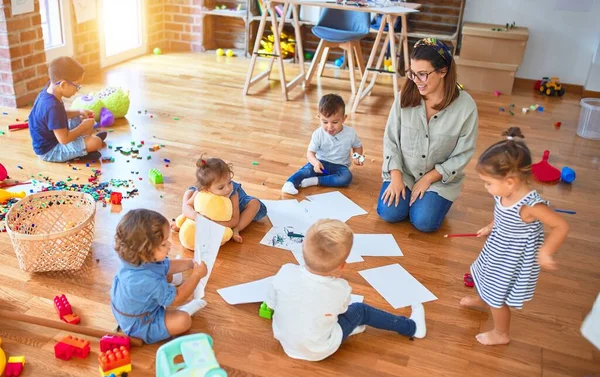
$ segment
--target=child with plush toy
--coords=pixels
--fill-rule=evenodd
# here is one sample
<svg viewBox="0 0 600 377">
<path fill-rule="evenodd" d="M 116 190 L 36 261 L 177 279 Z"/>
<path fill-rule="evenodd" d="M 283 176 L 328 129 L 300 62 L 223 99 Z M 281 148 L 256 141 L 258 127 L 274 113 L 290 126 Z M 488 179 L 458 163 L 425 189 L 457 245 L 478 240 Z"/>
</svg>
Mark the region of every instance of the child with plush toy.
<svg viewBox="0 0 600 377">
<path fill-rule="evenodd" d="M 98 152 L 103 146 L 103 142 L 107 135 L 107 132 L 100 132 L 94 135 L 94 125 L 93 112 L 89 110 L 66 110 L 62 98 L 70 98 L 80 90 L 85 71 L 82 65 L 70 57 L 60 57 L 53 60 L 49 65 L 48 72 L 51 82 L 39 93 L 29 116 L 29 128 L 34 151 L 42 160 L 50 162 L 63 162 L 75 159 L 98 160 L 102 155 Z"/>
<path fill-rule="evenodd" d="M 248 226 L 251 222 L 260 220 L 267 215 L 266 206 L 258 199 L 247 194 L 239 183 L 232 180 L 233 176 L 232 166 L 217 158 L 207 158 L 201 157 L 196 164 L 196 186 L 191 187 L 183 194 L 182 213 L 177 219 L 173 229 L 180 232 L 180 240 L 183 246 L 189 249 L 194 249 L 195 223 L 195 218 L 198 213 L 227 228 L 222 241 L 223 244 L 233 237 L 234 241 L 241 243 L 243 240 L 239 233 Z"/>
</svg>

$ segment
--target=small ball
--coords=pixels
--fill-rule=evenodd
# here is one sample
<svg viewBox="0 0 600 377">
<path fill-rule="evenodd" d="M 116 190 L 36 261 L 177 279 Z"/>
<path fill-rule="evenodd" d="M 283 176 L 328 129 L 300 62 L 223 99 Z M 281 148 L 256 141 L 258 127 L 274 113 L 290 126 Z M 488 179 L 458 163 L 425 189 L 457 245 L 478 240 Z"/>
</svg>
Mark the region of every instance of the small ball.
<svg viewBox="0 0 600 377">
<path fill-rule="evenodd" d="M 229 49 L 226 52 L 226 56 L 229 57 L 233 57 L 234 55 L 234 54 L 233 50 Z"/>
<path fill-rule="evenodd" d="M 153 53 L 156 55 L 160 55 L 162 54 L 162 50 L 158 47 L 156 47 L 155 49 L 154 47 Z"/>
<path fill-rule="evenodd" d="M 216 50 L 216 55 L 219 56 L 223 56 L 224 54 L 224 53 L 223 49 L 220 48 Z"/>
</svg>

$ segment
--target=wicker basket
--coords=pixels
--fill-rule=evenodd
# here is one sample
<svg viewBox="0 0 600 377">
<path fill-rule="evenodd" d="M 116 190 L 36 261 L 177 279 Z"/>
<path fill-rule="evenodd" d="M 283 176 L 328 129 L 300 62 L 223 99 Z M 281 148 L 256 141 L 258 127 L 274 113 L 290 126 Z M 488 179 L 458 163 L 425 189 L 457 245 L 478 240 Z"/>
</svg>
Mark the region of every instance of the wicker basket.
<svg viewBox="0 0 600 377">
<path fill-rule="evenodd" d="M 20 270 L 31 272 L 41 272 L 80 269 L 90 251 L 94 235 L 95 214 L 96 206 L 94 199 L 89 194 L 70 191 L 49 191 L 30 195 L 13 205 L 6 216 L 6 227 L 19 262 Z"/>
</svg>

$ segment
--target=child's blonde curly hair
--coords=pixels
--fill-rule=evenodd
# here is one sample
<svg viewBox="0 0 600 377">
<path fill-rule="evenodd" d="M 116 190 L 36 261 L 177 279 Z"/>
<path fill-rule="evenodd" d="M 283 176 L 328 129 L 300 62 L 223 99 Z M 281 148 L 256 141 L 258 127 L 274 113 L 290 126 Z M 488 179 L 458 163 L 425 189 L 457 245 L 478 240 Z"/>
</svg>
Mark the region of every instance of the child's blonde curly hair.
<svg viewBox="0 0 600 377">
<path fill-rule="evenodd" d="M 344 263 L 350 253 L 353 243 L 353 233 L 350 227 L 346 224 L 338 220 L 330 219 L 323 219 L 318 221 L 309 228 L 303 242 L 303 256 L 306 266 L 313 271 L 321 273 L 327 273 L 333 271 Z"/>
<path fill-rule="evenodd" d="M 117 227 L 115 238 L 115 249 L 120 258 L 124 261 L 133 265 L 138 265 L 155 261 L 154 253 L 164 240 L 164 229 L 169 227 L 169 221 L 162 215 L 156 211 L 145 209 L 135 209 L 130 211 L 122 218 Z"/>
</svg>

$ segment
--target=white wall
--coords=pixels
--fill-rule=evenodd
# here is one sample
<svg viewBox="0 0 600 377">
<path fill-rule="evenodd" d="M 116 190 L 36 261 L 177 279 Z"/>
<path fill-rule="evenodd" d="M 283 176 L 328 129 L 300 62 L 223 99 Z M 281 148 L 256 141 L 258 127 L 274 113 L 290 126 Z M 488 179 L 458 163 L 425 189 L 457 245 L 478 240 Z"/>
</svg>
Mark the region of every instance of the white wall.
<svg viewBox="0 0 600 377">
<path fill-rule="evenodd" d="M 464 21 L 503 24 L 514 21 L 517 25 L 529 28 L 529 38 L 523 62 L 517 72 L 517 77 L 532 79 L 540 79 L 544 76 L 558 76 L 563 83 L 585 85 L 589 75 L 593 57 L 598 48 L 600 37 L 600 0 L 466 0 Z M 594 87 L 600 88 L 600 59 L 596 60 L 598 75 L 593 78 Z M 559 8 L 579 7 L 589 8 L 589 11 L 572 11 Z M 599 91 L 600 89 L 587 89 Z"/>
<path fill-rule="evenodd" d="M 584 86 L 586 90 L 600 92 L 600 34 L 598 38 L 599 39 L 593 59 L 586 82 Z"/>
</svg>

